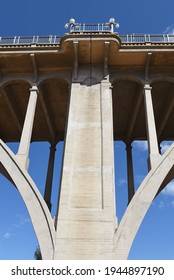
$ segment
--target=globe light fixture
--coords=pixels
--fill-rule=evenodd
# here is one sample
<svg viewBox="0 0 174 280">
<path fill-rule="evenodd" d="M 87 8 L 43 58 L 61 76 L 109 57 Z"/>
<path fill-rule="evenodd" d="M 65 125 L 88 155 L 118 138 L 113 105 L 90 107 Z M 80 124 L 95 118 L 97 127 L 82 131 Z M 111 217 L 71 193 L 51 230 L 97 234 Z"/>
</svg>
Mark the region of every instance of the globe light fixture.
<svg viewBox="0 0 174 280">
<path fill-rule="evenodd" d="M 114 30 L 114 26 L 117 28 L 119 28 L 119 23 L 116 22 L 115 24 L 115 19 L 113 17 L 109 19 L 110 30 L 113 34 Z"/>
</svg>

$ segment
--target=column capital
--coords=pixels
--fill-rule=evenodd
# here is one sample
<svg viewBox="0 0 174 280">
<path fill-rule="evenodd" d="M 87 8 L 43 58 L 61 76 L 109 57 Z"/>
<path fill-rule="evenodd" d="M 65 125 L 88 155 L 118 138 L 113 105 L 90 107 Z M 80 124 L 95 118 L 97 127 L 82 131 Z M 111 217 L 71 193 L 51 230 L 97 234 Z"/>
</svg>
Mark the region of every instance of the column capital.
<svg viewBox="0 0 174 280">
<path fill-rule="evenodd" d="M 153 88 L 149 85 L 151 84 L 145 83 L 144 85 L 144 89 L 147 90 L 151 90 Z"/>
<path fill-rule="evenodd" d="M 132 150 L 132 144 L 131 143 L 127 143 L 126 146 L 126 150 Z"/>
<path fill-rule="evenodd" d="M 56 143 L 54 143 L 50 145 L 50 151 L 56 151 Z"/>
<path fill-rule="evenodd" d="M 38 94 L 39 91 L 37 86 L 35 85 L 33 85 L 30 89 L 30 93 L 32 91 L 36 91 Z"/>
<path fill-rule="evenodd" d="M 107 84 L 105 83 L 110 84 L 111 84 L 110 80 L 109 79 L 109 74 L 107 75 L 101 80 L 101 84 Z"/>
</svg>

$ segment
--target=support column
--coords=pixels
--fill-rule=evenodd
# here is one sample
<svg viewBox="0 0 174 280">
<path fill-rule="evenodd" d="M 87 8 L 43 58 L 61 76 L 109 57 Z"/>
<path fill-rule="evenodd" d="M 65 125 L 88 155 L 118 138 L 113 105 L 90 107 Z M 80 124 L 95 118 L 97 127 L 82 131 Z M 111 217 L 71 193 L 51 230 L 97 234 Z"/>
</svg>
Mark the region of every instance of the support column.
<svg viewBox="0 0 174 280">
<path fill-rule="evenodd" d="M 133 169 L 132 152 L 132 148 L 131 144 L 127 144 L 126 146 L 127 156 L 127 169 L 128 185 L 128 203 L 129 203 L 134 195 L 135 191 L 134 186 L 134 174 Z"/>
<path fill-rule="evenodd" d="M 50 147 L 50 151 L 48 167 L 47 174 L 46 183 L 45 188 L 44 199 L 51 213 L 51 208 L 52 206 L 51 201 L 52 185 L 53 178 L 54 164 L 56 148 L 56 145 L 54 144 L 53 143 Z"/>
<path fill-rule="evenodd" d="M 153 106 L 152 102 L 151 89 L 152 89 L 149 84 L 145 84 L 144 90 L 145 102 L 146 121 L 147 132 L 148 138 L 149 158 L 148 160 L 149 162 L 149 168 L 152 168 L 158 161 L 160 157 L 158 145 L 158 142 L 156 128 L 154 114 Z"/>
<path fill-rule="evenodd" d="M 38 94 L 38 90 L 37 86 L 33 86 L 30 90 L 30 95 L 27 109 L 24 123 L 21 137 L 18 151 L 16 156 L 17 156 L 20 161 L 24 166 L 27 170 L 28 167 L 29 161 L 28 155 L 29 153 L 29 149 L 30 145 L 34 119 L 36 106 L 37 98 Z"/>
<path fill-rule="evenodd" d="M 116 199 L 115 188 L 114 155 L 114 147 L 113 118 L 113 114 L 112 93 L 111 84 L 109 81 L 109 75 L 107 75 L 101 82 L 100 90 L 101 98 L 101 121 L 102 139 L 101 137 L 102 145 L 101 153 L 102 155 L 103 179 L 103 189 L 105 192 L 103 197 L 104 201 L 103 205 L 105 209 L 107 207 L 106 202 L 106 197 L 109 198 L 107 204 L 111 203 L 110 207 L 110 211 L 112 208 L 112 212 L 115 218 L 114 219 L 114 230 L 116 230 L 118 226 L 118 222 L 116 210 Z M 108 186 L 110 186 L 110 190 L 108 190 Z"/>
<path fill-rule="evenodd" d="M 57 233 L 56 236 L 56 246 L 54 259 L 113 259 L 114 255 L 113 245 L 114 246 L 113 240 L 117 225 L 115 209 L 114 157 L 113 148 L 112 95 L 109 80 L 104 80 L 100 83 L 89 86 L 78 83 L 73 83 L 71 89 L 71 95 L 68 120 L 65 149 L 64 154 L 60 196 L 56 224 Z"/>
</svg>

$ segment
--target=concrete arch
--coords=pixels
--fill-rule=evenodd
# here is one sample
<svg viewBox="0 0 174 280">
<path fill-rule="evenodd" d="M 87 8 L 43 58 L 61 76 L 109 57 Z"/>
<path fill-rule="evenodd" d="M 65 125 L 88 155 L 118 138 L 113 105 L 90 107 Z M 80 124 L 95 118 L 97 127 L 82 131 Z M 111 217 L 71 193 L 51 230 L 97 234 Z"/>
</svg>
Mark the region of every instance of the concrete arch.
<svg viewBox="0 0 174 280">
<path fill-rule="evenodd" d="M 9 174 L 15 185 L 18 189 L 25 203 L 29 213 L 41 250 L 42 255 L 43 259 L 53 259 L 54 247 L 55 230 L 52 218 L 46 205 L 41 195 L 36 186 L 27 172 L 20 164 L 13 153 L 1 139 L 0 142 L 0 162 Z"/>
<path fill-rule="evenodd" d="M 171 172 L 174 167 L 174 143 L 170 147 L 160 159 L 159 163 L 153 168 L 151 170 L 145 178 L 136 192 L 128 206 L 122 219 L 120 223 L 114 238 L 115 248 L 114 247 L 115 255 L 115 259 L 127 259 L 128 255 L 134 239 L 139 228 L 146 213 L 157 193 L 164 181 L 167 181 L 169 176 L 171 176 Z"/>
<path fill-rule="evenodd" d="M 153 90 L 153 85 L 155 85 L 159 83 L 168 84 L 173 85 L 174 83 L 174 79 L 169 78 L 165 78 L 159 79 L 161 78 L 157 79 L 158 78 L 155 79 L 150 82 L 150 87 L 151 85 Z"/>
<path fill-rule="evenodd" d="M 174 78 L 173 77 L 165 76 L 160 76 L 150 79 L 149 83 L 151 84 L 149 85 L 153 85 L 153 83 L 161 82 L 165 82 L 174 83 Z"/>
<path fill-rule="evenodd" d="M 18 83 L 23 83 L 28 84 L 29 87 L 32 87 L 32 85 L 31 81 L 30 81 L 25 78 L 16 78 L 12 79 L 13 78 L 9 79 L 7 82 L 7 80 L 1 83 L 0 86 L 2 88 L 4 88 L 9 85 L 18 84 L 16 83 L 20 84 Z"/>
<path fill-rule="evenodd" d="M 139 78 L 134 76 L 128 75 L 121 75 L 121 76 L 116 78 L 112 80 L 112 85 L 114 86 L 115 83 L 122 81 L 131 81 L 136 83 L 142 86 L 143 89 L 144 85 L 144 80 L 142 80 Z"/>
<path fill-rule="evenodd" d="M 42 80 L 38 83 L 38 87 L 41 88 L 43 85 L 44 87 L 44 84 L 52 82 L 52 81 L 61 82 L 65 83 L 68 88 L 70 86 L 70 82 L 68 80 L 61 77 L 48 77 Z"/>
</svg>

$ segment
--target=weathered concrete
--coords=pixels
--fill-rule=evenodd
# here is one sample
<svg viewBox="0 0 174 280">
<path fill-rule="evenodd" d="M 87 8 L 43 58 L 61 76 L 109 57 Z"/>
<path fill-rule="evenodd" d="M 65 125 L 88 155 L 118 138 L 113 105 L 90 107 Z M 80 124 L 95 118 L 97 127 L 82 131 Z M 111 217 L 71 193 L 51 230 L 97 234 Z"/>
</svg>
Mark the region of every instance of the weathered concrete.
<svg viewBox="0 0 174 280">
<path fill-rule="evenodd" d="M 56 227 L 57 229 L 55 259 L 113 259 L 113 238 L 117 225 L 115 212 L 114 169 L 113 146 L 112 104 L 112 98 L 110 84 L 107 80 L 103 80 L 100 84 L 89 86 L 77 84 L 72 84 L 70 106 L 64 159 L 63 166 L 63 174 L 61 186 L 60 201 Z"/>
</svg>

